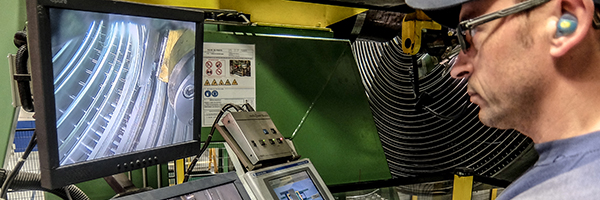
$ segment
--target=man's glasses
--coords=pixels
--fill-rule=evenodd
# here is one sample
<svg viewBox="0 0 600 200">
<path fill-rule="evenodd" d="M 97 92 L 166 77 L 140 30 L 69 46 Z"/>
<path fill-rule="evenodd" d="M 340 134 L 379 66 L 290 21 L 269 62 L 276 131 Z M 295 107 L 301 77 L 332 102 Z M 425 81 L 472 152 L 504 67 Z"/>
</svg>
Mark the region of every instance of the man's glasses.
<svg viewBox="0 0 600 200">
<path fill-rule="evenodd" d="M 467 33 L 472 38 L 471 30 L 477 26 L 491 21 L 497 19 L 513 14 L 518 13 L 537 6 L 549 1 L 551 0 L 528 0 L 517 4 L 511 7 L 498 11 L 490 13 L 474 18 L 466 20 L 460 22 L 456 30 L 458 40 L 463 52 L 466 53 L 470 46 L 470 42 L 469 44 L 466 40 Z"/>
</svg>

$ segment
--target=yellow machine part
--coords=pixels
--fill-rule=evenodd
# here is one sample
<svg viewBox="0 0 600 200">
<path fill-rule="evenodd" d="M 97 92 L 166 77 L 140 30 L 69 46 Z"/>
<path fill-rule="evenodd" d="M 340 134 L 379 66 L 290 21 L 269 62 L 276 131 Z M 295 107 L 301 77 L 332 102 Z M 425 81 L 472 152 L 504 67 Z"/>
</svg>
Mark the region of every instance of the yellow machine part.
<svg viewBox="0 0 600 200">
<path fill-rule="evenodd" d="M 495 200 L 497 197 L 498 193 L 498 189 L 496 188 L 495 188 L 491 190 L 490 200 Z"/>
<path fill-rule="evenodd" d="M 175 184 L 179 184 L 183 183 L 184 178 L 186 169 L 185 163 L 184 159 L 179 159 L 175 161 L 175 176 L 176 180 Z M 170 184 L 171 187 L 174 184 Z"/>
<path fill-rule="evenodd" d="M 452 196 L 452 200 L 471 200 L 472 198 L 473 180 L 473 176 L 462 176 L 454 175 L 453 191 Z"/>
<path fill-rule="evenodd" d="M 258 24 L 263 25 L 288 26 L 292 28 L 323 28 L 347 18 L 366 11 L 366 9 L 353 8 L 318 4 L 301 2 L 278 0 L 254 0 L 250 1 L 244 0 L 209 0 L 197 1 L 175 0 L 128 0 L 134 2 L 175 6 L 210 9 L 227 9 L 234 10 L 251 15 L 251 21 Z"/>
<path fill-rule="evenodd" d="M 189 42 L 195 40 L 194 35 L 191 30 L 170 30 L 168 34 L 163 61 L 160 72 L 159 76 L 159 80 L 169 83 L 169 77 L 173 69 L 179 60 L 186 55 L 190 51 L 194 50 L 195 44 L 194 42 Z"/>
<path fill-rule="evenodd" d="M 421 10 L 417 10 L 413 13 L 407 14 L 403 20 L 402 25 L 402 44 L 403 52 L 412 55 L 414 55 L 419 52 L 421 45 L 421 35 L 423 29 L 441 30 L 441 25 L 433 21 Z"/>
</svg>

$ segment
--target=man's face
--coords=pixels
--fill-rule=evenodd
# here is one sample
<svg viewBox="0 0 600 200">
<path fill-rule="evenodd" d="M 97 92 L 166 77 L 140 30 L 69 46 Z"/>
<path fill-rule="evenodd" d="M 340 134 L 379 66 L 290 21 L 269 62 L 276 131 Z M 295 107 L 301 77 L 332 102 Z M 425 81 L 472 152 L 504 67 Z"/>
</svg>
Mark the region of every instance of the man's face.
<svg viewBox="0 0 600 200">
<path fill-rule="evenodd" d="M 524 12 L 512 15 L 489 22 L 476 27 L 472 32 L 473 36 L 466 39 L 472 45 L 467 52 L 461 52 L 451 73 L 454 78 L 469 78 L 468 91 L 471 101 L 480 106 L 479 118 L 486 125 L 505 129 L 512 128 L 519 129 L 538 116 L 541 98 L 544 94 L 543 88 L 548 86 L 548 81 L 544 78 L 543 67 L 551 65 L 551 58 L 541 36 L 542 30 L 545 24 L 533 9 L 529 14 Z M 513 6 L 516 2 L 512 0 L 475 0 L 462 5 L 460 20 L 465 20 Z"/>
</svg>

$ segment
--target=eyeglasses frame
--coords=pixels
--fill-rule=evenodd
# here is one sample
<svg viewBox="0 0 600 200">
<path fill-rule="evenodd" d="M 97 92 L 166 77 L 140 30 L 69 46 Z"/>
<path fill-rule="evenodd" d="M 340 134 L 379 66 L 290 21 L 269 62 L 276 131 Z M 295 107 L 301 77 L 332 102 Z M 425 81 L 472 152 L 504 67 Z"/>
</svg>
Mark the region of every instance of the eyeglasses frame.
<svg viewBox="0 0 600 200">
<path fill-rule="evenodd" d="M 456 35 L 458 38 L 459 43 L 463 52 L 466 54 L 470 46 L 466 41 L 465 37 L 467 32 L 465 31 L 470 31 L 477 26 L 494 20 L 514 14 L 533 8 L 550 1 L 551 0 L 528 0 L 517 4 L 511 7 L 494 12 L 482 15 L 478 17 L 461 21 L 456 29 Z"/>
</svg>

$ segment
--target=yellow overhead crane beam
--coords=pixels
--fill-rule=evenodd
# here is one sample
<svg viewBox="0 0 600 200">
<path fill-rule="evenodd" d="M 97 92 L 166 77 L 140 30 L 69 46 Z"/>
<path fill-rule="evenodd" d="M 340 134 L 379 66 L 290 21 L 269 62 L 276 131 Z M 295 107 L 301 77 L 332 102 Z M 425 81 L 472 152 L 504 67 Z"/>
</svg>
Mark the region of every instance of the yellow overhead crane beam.
<svg viewBox="0 0 600 200">
<path fill-rule="evenodd" d="M 407 14 L 403 20 L 402 25 L 402 44 L 403 52 L 411 55 L 415 55 L 419 52 L 421 45 L 421 37 L 423 29 L 441 30 L 441 25 L 435 22 L 430 18 L 421 10 L 417 10 L 413 13 Z"/>
<path fill-rule="evenodd" d="M 234 10 L 251 15 L 251 21 L 259 25 L 285 27 L 297 28 L 322 29 L 330 25 L 365 11 L 366 9 L 353 8 L 301 2 L 280 0 L 206 0 L 197 1 L 181 0 L 128 0 L 134 2 L 196 8 L 215 9 L 227 9 Z"/>
</svg>

